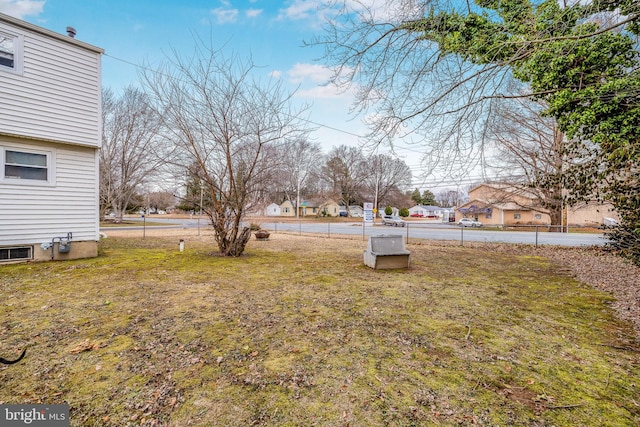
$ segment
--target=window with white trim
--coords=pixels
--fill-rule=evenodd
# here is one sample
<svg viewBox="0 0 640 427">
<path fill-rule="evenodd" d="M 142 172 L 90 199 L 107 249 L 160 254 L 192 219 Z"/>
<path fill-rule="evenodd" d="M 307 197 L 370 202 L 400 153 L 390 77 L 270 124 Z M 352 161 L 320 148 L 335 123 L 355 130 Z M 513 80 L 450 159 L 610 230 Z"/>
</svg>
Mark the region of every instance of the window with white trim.
<svg viewBox="0 0 640 427">
<path fill-rule="evenodd" d="M 9 34 L 0 31 L 0 70 L 9 71 L 17 73 L 22 73 L 22 62 L 21 58 L 22 54 L 22 37 Z"/>
<path fill-rule="evenodd" d="M 0 161 L 2 168 L 0 179 L 4 181 L 38 183 L 53 183 L 54 177 L 53 165 L 54 157 L 52 151 L 45 151 L 8 147 L 1 148 L 2 157 Z"/>
</svg>

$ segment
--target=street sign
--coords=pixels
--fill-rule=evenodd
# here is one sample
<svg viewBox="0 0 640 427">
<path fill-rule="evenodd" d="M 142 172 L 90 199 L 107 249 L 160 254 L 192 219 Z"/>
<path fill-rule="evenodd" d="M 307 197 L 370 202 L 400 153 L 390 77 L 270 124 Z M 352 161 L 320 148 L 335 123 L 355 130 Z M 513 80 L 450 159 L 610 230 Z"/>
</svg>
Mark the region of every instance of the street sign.
<svg viewBox="0 0 640 427">
<path fill-rule="evenodd" d="M 364 216 L 363 220 L 365 225 L 373 225 L 374 219 L 374 204 L 372 203 L 365 203 L 363 204 Z"/>
</svg>

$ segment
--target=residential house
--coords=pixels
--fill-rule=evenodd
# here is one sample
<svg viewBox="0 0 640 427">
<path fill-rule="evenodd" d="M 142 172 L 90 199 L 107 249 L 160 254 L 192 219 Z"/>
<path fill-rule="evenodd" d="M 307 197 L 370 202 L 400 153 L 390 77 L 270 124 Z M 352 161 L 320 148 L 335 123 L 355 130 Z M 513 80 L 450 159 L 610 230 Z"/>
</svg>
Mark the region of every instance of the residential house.
<svg viewBox="0 0 640 427">
<path fill-rule="evenodd" d="M 573 206 L 569 206 L 566 211 L 567 223 L 569 227 L 573 226 L 598 227 L 604 224 L 610 225 L 619 222 L 620 219 L 612 204 L 608 203 L 582 202 Z"/>
<path fill-rule="evenodd" d="M 75 30 L 68 28 L 68 35 L 63 35 L 0 13 L 0 88 L 2 106 L 0 112 L 0 261 L 70 259 L 96 256 L 99 237 L 99 177 L 98 168 L 101 137 L 101 56 L 104 50 L 75 39 Z"/>
<path fill-rule="evenodd" d="M 524 189 L 505 184 L 485 184 L 476 186 L 468 192 L 470 201 L 457 209 L 456 221 L 462 218 L 471 218 L 482 222 L 487 225 L 550 225 L 550 218 L 546 209 L 540 207 L 534 194 Z"/>
<path fill-rule="evenodd" d="M 470 202 L 458 208 L 456 220 L 464 217 L 476 219 L 488 225 L 550 225 L 551 221 L 548 209 L 541 206 L 537 196 L 528 190 L 506 184 L 482 184 L 469 191 Z M 566 208 L 564 225 L 583 227 L 588 226 L 598 226 L 605 223 L 608 218 L 617 219 L 617 215 L 610 204 L 604 204 L 589 202 Z"/>
<path fill-rule="evenodd" d="M 314 200 L 304 200 L 300 202 L 300 206 L 298 209 L 299 213 L 299 217 L 318 216 L 320 212 L 321 208 L 321 204 Z"/>
<path fill-rule="evenodd" d="M 295 207 L 294 207 L 293 203 L 289 200 L 285 200 L 284 202 L 280 204 L 280 216 L 287 217 L 296 217 Z"/>
<path fill-rule="evenodd" d="M 281 206 L 275 203 L 271 203 L 266 207 L 265 211 L 265 215 L 268 216 L 280 216 L 281 214 Z"/>
<path fill-rule="evenodd" d="M 424 205 L 415 205 L 409 209 L 409 216 L 443 220 L 445 216 L 448 221 L 448 213 L 447 209 L 438 206 Z"/>
<path fill-rule="evenodd" d="M 330 199 L 329 199 L 320 205 L 320 214 L 326 216 L 331 216 L 335 217 L 339 216 L 340 209 L 340 205 L 337 204 L 334 200 Z"/>
</svg>

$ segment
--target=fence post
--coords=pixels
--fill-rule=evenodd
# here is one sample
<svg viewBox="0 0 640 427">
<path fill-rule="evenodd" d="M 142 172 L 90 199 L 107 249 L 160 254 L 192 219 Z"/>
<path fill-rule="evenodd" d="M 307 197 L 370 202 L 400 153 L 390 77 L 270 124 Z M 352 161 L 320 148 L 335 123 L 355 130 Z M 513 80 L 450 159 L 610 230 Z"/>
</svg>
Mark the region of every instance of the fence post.
<svg viewBox="0 0 640 427">
<path fill-rule="evenodd" d="M 537 224 L 535 227 L 535 246 L 537 249 L 538 245 L 538 237 L 539 227 Z"/>
<path fill-rule="evenodd" d="M 465 245 L 464 244 L 464 228 L 465 228 L 464 226 L 460 226 L 461 234 L 461 246 Z"/>
<path fill-rule="evenodd" d="M 327 222 L 328 226 L 328 237 L 332 236 L 331 235 L 330 228 L 331 223 L 329 222 L 331 221 Z"/>
</svg>

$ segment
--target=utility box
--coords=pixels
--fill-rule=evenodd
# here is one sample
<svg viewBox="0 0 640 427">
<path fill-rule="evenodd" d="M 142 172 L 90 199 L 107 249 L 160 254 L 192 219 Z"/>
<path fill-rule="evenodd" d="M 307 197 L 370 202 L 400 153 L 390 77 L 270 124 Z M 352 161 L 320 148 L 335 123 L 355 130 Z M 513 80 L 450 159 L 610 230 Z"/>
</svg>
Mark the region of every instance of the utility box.
<svg viewBox="0 0 640 427">
<path fill-rule="evenodd" d="M 375 269 L 387 269 L 408 268 L 410 264 L 410 252 L 406 249 L 403 235 L 381 235 L 377 236 L 369 236 L 368 247 L 363 254 L 365 266 Z"/>
<path fill-rule="evenodd" d="M 60 240 L 58 244 L 58 252 L 61 253 L 69 253 L 70 251 L 70 242 L 67 240 Z"/>
</svg>

